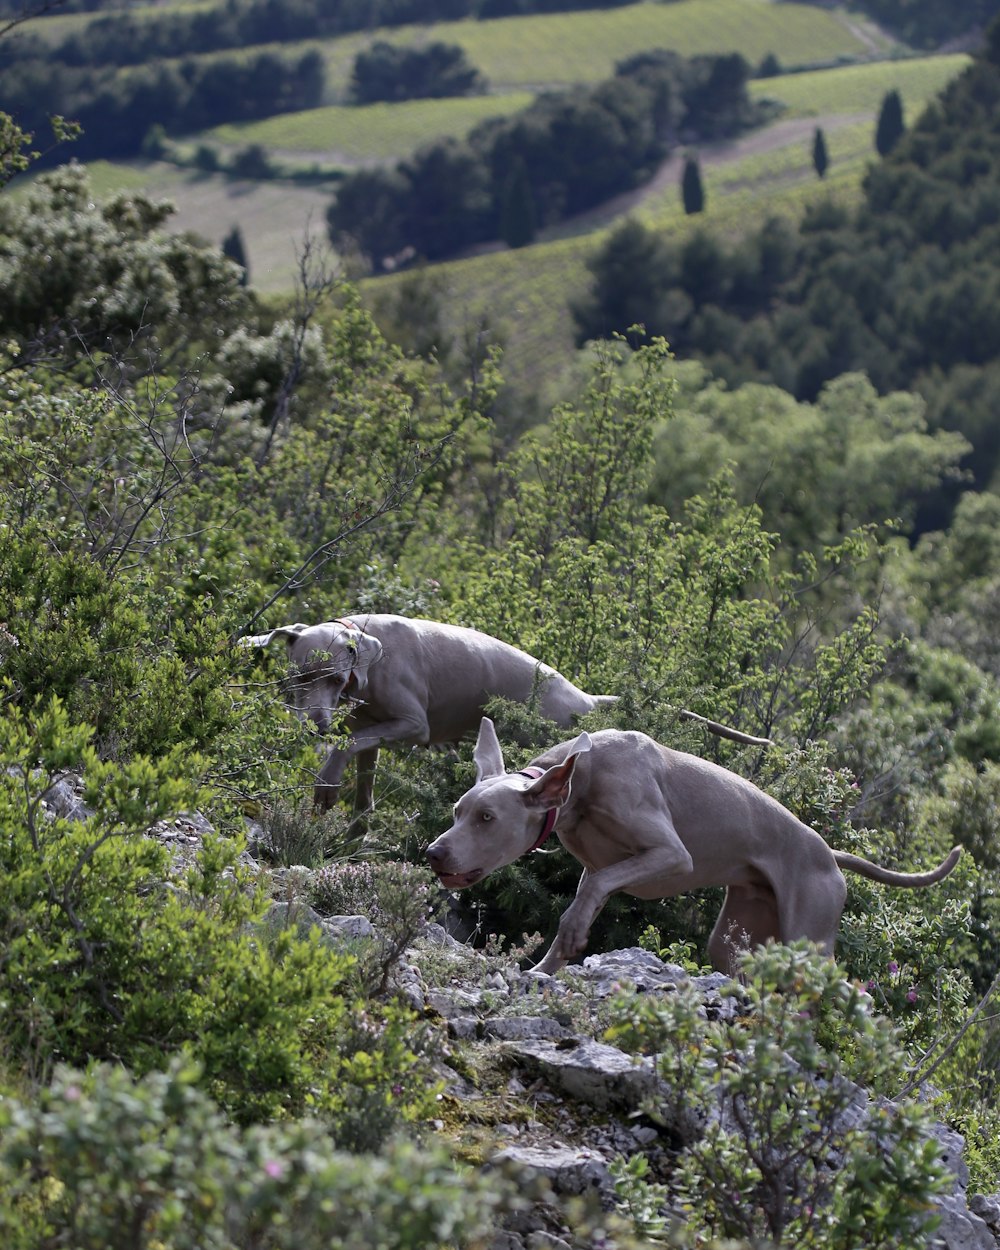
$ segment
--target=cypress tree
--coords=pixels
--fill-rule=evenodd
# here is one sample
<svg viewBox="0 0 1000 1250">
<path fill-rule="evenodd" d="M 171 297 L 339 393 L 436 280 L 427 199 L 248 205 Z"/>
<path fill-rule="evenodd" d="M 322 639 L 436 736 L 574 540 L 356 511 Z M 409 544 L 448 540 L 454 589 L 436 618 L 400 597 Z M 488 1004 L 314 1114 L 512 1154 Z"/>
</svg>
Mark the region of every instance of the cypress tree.
<svg viewBox="0 0 1000 1250">
<path fill-rule="evenodd" d="M 222 251 L 225 256 L 232 260 L 242 268 L 241 285 L 246 286 L 248 282 L 248 265 L 244 241 L 238 225 L 234 225 L 232 229 L 222 242 Z"/>
<path fill-rule="evenodd" d="M 689 215 L 703 211 L 705 199 L 698 160 L 696 156 L 686 156 L 682 179 L 682 198 L 685 213 Z"/>
<path fill-rule="evenodd" d="M 824 177 L 829 164 L 829 159 L 823 129 L 817 126 L 814 136 L 812 152 L 813 165 L 820 180 Z"/>
<path fill-rule="evenodd" d="M 875 146 L 880 156 L 884 157 L 895 147 L 905 130 L 901 97 L 897 90 L 893 89 L 886 93 L 882 103 L 876 127 Z"/>
<path fill-rule="evenodd" d="M 500 236 L 512 249 L 529 245 L 535 239 L 537 227 L 534 199 L 524 160 L 519 157 L 514 162 L 504 185 L 500 210 Z"/>
</svg>

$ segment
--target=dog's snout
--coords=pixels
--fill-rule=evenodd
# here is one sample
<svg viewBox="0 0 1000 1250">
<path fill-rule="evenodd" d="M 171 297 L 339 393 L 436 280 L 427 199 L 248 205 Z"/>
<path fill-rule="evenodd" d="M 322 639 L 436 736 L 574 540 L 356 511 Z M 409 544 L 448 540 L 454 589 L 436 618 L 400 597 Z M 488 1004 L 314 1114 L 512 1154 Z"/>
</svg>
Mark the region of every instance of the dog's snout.
<svg viewBox="0 0 1000 1250">
<path fill-rule="evenodd" d="M 426 851 L 427 858 L 432 868 L 436 871 L 441 870 L 445 865 L 447 857 L 447 849 L 441 845 L 441 838 L 429 845 Z"/>
</svg>

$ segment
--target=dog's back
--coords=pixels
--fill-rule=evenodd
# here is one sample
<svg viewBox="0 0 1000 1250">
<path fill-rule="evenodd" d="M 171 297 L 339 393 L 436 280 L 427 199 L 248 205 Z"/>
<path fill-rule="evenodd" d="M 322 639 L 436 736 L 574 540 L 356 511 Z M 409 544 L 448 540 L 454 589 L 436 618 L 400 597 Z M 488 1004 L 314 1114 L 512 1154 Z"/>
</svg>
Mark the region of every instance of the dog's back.
<svg viewBox="0 0 1000 1250">
<path fill-rule="evenodd" d="M 486 703 L 495 696 L 526 703 L 537 690 L 541 714 L 563 726 L 614 696 L 595 696 L 583 691 L 550 666 L 514 646 L 476 630 L 423 619 L 383 614 L 357 614 L 347 618 L 382 641 L 382 657 L 370 670 L 366 706 L 359 714 L 372 723 L 378 723 L 406 692 L 426 709 L 431 742 L 451 742 L 477 729 Z"/>
</svg>

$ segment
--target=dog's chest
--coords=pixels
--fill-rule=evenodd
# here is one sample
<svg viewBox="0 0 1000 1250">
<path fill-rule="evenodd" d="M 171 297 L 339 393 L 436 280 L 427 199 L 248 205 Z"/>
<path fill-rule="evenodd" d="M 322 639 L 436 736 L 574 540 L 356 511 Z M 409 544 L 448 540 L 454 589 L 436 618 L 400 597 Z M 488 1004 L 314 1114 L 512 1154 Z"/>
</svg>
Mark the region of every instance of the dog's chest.
<svg viewBox="0 0 1000 1250">
<path fill-rule="evenodd" d="M 564 831 L 557 826 L 557 835 L 564 848 L 589 871 L 594 872 L 628 857 L 629 851 L 607 836 L 606 832 L 589 818 L 589 814 L 585 811 L 569 829 Z"/>
</svg>

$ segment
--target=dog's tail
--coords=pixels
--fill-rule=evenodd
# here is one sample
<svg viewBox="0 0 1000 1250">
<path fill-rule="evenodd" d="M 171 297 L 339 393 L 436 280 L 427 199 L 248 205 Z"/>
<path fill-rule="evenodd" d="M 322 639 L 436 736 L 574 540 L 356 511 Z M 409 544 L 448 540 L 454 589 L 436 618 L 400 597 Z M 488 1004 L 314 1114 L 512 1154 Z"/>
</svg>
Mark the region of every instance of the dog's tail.
<svg viewBox="0 0 1000 1250">
<path fill-rule="evenodd" d="M 956 846 L 936 868 L 922 873 L 909 873 L 894 871 L 873 863 L 863 858 L 846 852 L 834 851 L 834 858 L 840 868 L 855 872 L 871 880 L 891 886 L 910 888 L 917 888 L 932 885 L 944 879 L 955 867 L 962 853 L 962 846 Z"/>
<path fill-rule="evenodd" d="M 680 719 L 690 720 L 701 724 L 710 732 L 718 736 L 740 743 L 758 746 L 773 746 L 773 741 L 768 738 L 754 736 L 707 718 L 687 709 L 681 709 L 679 713 Z"/>
</svg>

